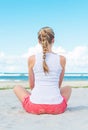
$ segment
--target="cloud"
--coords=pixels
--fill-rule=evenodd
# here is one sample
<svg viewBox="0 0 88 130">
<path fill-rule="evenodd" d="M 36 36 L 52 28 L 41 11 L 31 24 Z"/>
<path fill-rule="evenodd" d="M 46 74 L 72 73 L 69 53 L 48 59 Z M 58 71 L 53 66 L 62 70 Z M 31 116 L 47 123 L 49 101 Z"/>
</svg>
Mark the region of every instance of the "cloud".
<svg viewBox="0 0 88 130">
<path fill-rule="evenodd" d="M 88 70 L 88 47 L 86 46 L 78 46 L 74 48 L 73 49 L 72 51 L 68 51 L 61 47 L 53 47 L 53 51 L 56 53 L 57 53 L 66 57 L 67 61 L 66 68 L 66 72 L 71 72 L 69 73 L 74 72 L 87 72 Z M 24 54 L 24 58 L 25 56 L 27 59 L 27 57 L 37 53 L 41 52 L 42 50 L 41 46 L 39 44 L 34 47 L 32 47 L 28 49 L 28 53 Z"/>
<path fill-rule="evenodd" d="M 86 57 L 87 55 L 86 56 L 88 49 L 88 47 L 84 46 L 79 46 L 75 48 L 74 48 L 72 52 L 68 52 L 68 56 L 72 59 L 76 59 L 83 58 L 85 54 Z"/>
<path fill-rule="evenodd" d="M 70 52 L 68 52 L 66 53 L 67 61 L 67 67 L 66 68 L 68 73 L 70 71 L 71 73 L 71 71 L 75 72 L 73 71 L 78 72 L 87 72 L 88 70 L 88 47 L 86 46 L 79 46 L 75 48 Z"/>
<path fill-rule="evenodd" d="M 28 56 L 34 55 L 32 54 L 36 54 L 42 51 L 42 48 L 40 44 L 38 44 L 34 47 L 30 47 L 28 50 L 28 53 L 25 54 L 26 58 Z M 56 48 L 58 47 L 53 47 L 53 51 L 56 53 L 58 53 L 64 55 L 66 51 L 61 47 Z"/>
<path fill-rule="evenodd" d="M 0 59 L 1 59 L 5 56 L 4 52 L 0 52 Z"/>
<path fill-rule="evenodd" d="M 14 56 L 4 55 L 3 59 L 1 56 L 0 61 L 0 72 L 26 72 L 27 70 L 27 59 L 21 55 L 19 56 L 14 55 L 16 56 Z"/>
<path fill-rule="evenodd" d="M 68 51 L 61 47 L 53 47 L 53 51 L 61 55 L 64 55 L 65 56 L 67 60 L 66 67 L 66 72 L 72 73 L 73 72 L 88 72 L 88 47 L 86 46 L 78 46 L 74 48 L 73 49 L 72 51 Z M 34 47 L 30 47 L 28 50 L 28 52 L 23 54 L 19 56 L 7 56 L 4 52 L 0 52 L 0 71 L 3 72 L 27 72 L 27 58 L 32 55 L 38 53 L 42 51 L 42 49 L 40 45 L 39 44 Z"/>
<path fill-rule="evenodd" d="M 31 54 L 36 54 L 42 51 L 42 49 L 40 45 L 38 44 L 34 47 L 32 47 L 28 49 L 28 56 L 33 55 Z"/>
</svg>

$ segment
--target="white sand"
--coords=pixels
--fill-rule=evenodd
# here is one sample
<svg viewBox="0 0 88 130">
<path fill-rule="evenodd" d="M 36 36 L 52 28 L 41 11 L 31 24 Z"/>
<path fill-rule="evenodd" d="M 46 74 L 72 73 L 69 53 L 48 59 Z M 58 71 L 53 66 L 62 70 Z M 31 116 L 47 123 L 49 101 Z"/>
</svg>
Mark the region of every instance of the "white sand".
<svg viewBox="0 0 88 130">
<path fill-rule="evenodd" d="M 88 130 L 88 88 L 73 88 L 72 96 L 71 97 L 68 103 L 68 107 L 65 113 L 58 115 L 50 115 L 46 114 L 42 115 L 35 115 L 27 113 L 24 111 L 20 103 L 14 94 L 12 90 L 0 90 L 0 130 Z"/>
<path fill-rule="evenodd" d="M 17 85 L 22 85 L 24 87 L 29 87 L 29 85 L 28 81 L 0 81 L 0 88 L 12 88 Z M 62 86 L 71 85 L 69 86 L 75 87 L 79 87 L 88 86 L 88 81 L 63 81 Z"/>
</svg>

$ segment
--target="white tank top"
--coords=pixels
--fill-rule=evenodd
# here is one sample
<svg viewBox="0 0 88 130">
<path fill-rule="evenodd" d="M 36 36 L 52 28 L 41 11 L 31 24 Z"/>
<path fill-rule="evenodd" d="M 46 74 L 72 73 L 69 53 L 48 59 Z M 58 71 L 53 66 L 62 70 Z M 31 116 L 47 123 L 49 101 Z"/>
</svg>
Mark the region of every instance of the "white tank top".
<svg viewBox="0 0 88 130">
<path fill-rule="evenodd" d="M 32 103 L 41 104 L 60 104 L 63 100 L 63 98 L 60 93 L 59 86 L 59 80 L 60 74 L 62 70 L 62 68 L 60 64 L 60 56 L 54 53 L 46 53 L 46 62 L 49 68 L 49 73 L 45 74 L 43 70 L 43 57 L 42 59 L 43 54 L 42 53 L 38 53 L 40 54 L 35 55 L 35 60 L 36 58 L 35 64 L 33 69 L 35 78 L 35 84 L 34 88 L 33 88 L 31 93 L 30 100 Z"/>
</svg>

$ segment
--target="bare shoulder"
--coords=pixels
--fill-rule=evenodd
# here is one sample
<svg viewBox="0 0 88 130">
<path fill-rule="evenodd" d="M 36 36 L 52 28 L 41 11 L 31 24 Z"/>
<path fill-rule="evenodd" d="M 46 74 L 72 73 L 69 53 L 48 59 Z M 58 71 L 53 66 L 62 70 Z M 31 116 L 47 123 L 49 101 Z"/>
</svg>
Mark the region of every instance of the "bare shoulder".
<svg viewBox="0 0 88 130">
<path fill-rule="evenodd" d="M 61 55 L 60 56 L 60 61 L 62 62 L 66 62 L 66 57 L 65 57 Z"/>
<path fill-rule="evenodd" d="M 28 63 L 29 65 L 32 64 L 32 66 L 35 62 L 35 55 L 31 55 L 33 56 L 29 56 L 28 59 Z"/>
<path fill-rule="evenodd" d="M 35 59 L 35 55 L 30 56 L 28 57 L 28 61 L 33 61 Z"/>
<path fill-rule="evenodd" d="M 60 62 L 62 67 L 65 67 L 66 61 L 66 57 L 65 57 L 61 55 L 60 56 Z"/>
</svg>

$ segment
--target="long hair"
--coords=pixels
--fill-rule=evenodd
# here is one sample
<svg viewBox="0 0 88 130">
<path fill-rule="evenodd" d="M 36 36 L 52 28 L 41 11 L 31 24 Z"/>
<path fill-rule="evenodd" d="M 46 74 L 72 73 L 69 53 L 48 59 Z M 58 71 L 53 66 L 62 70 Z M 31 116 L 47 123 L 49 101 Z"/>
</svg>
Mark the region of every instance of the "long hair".
<svg viewBox="0 0 88 130">
<path fill-rule="evenodd" d="M 43 27 L 43 29 L 42 27 L 38 33 L 38 38 L 42 46 L 43 52 L 43 69 L 45 73 L 48 73 L 49 71 L 48 64 L 47 66 L 46 59 L 46 54 L 48 51 L 48 45 L 51 44 L 52 44 L 52 40 L 54 39 L 54 33 L 52 29 L 53 28 L 47 27 Z"/>
</svg>

